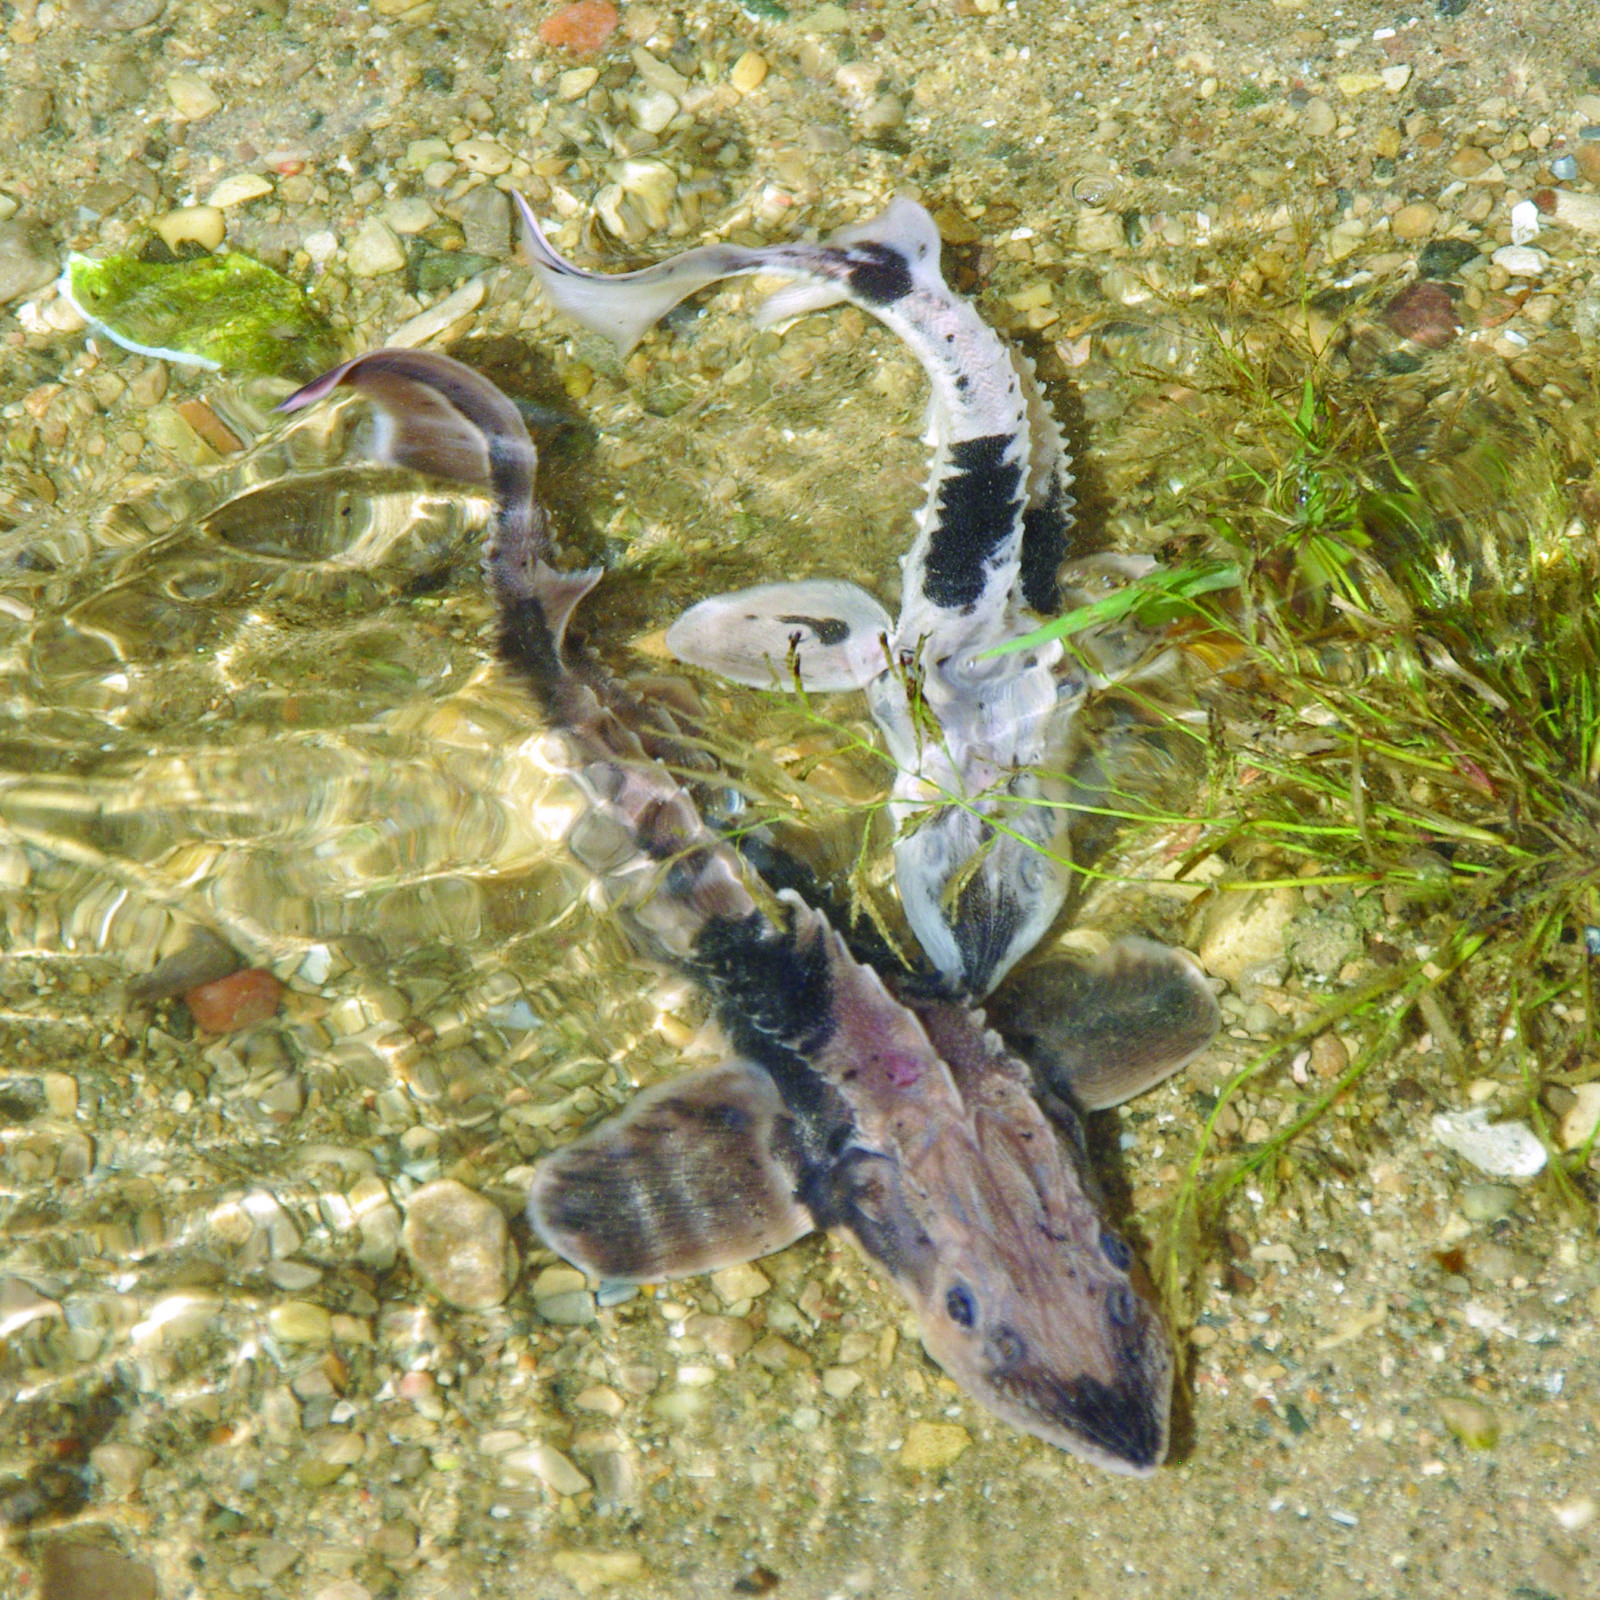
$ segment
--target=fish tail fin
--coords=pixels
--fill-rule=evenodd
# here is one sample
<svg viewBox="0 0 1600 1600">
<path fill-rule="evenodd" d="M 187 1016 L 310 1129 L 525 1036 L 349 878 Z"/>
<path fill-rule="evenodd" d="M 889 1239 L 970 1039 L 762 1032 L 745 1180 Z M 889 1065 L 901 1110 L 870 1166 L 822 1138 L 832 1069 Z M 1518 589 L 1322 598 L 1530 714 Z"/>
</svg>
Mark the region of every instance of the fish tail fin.
<svg viewBox="0 0 1600 1600">
<path fill-rule="evenodd" d="M 638 271 L 618 274 L 592 273 L 576 267 L 554 250 L 527 202 L 519 193 L 514 195 L 521 222 L 524 253 L 550 303 L 588 329 L 611 338 L 624 356 L 640 342 L 646 332 L 684 298 L 724 278 L 758 269 L 757 253 L 729 245 L 705 245 Z"/>
</svg>

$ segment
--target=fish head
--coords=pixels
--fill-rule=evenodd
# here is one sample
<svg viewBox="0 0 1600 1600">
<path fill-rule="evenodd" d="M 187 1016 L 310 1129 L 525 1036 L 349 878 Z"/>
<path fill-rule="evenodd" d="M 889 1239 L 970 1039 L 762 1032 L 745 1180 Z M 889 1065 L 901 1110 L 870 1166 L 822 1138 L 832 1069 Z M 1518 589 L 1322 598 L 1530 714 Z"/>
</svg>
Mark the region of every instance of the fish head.
<svg viewBox="0 0 1600 1600">
<path fill-rule="evenodd" d="M 896 1280 L 918 1311 L 923 1342 L 931 1356 L 976 1400 L 1011 1425 L 1116 1473 L 1147 1476 L 1165 1458 L 1173 1371 L 1172 1349 L 1149 1282 L 1128 1245 L 1108 1224 L 1082 1158 L 1081 1132 L 1069 1107 L 1059 1111 L 1063 1137 L 1030 1091 L 1028 1071 L 975 1012 L 949 1001 L 917 1001 L 914 1006 L 934 1049 L 950 1070 L 964 1110 L 959 1118 L 899 1144 L 900 1182 L 925 1238 L 916 1277 Z"/>
<path fill-rule="evenodd" d="M 1160 1316 L 1130 1278 L 1131 1254 L 1118 1236 L 1106 1231 L 1098 1259 L 1080 1258 L 1061 1242 L 1040 1236 L 1019 1253 L 1015 1242 L 973 1236 L 966 1248 L 942 1248 L 927 1293 L 917 1301 L 922 1340 L 930 1355 L 973 1398 L 1010 1425 L 1115 1473 L 1143 1476 L 1154 1472 L 1166 1455 L 1173 1366 L 1171 1346 Z"/>
</svg>

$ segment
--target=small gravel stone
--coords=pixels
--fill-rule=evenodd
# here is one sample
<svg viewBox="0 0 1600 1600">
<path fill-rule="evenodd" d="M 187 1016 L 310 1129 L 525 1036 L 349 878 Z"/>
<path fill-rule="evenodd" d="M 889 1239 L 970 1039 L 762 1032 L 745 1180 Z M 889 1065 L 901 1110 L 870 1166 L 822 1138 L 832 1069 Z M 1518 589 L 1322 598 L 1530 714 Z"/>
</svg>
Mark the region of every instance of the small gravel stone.
<svg viewBox="0 0 1600 1600">
<path fill-rule="evenodd" d="M 1433 1117 L 1431 1127 L 1437 1141 L 1489 1176 L 1526 1179 L 1537 1175 L 1545 1166 L 1548 1154 L 1533 1131 L 1524 1124 L 1515 1122 L 1488 1124 L 1488 1108 L 1478 1107 L 1469 1111 L 1439 1114 Z"/>
<path fill-rule="evenodd" d="M 1460 332 L 1460 322 L 1454 299 L 1441 284 L 1420 280 L 1393 297 L 1385 308 L 1384 318 L 1396 333 L 1427 349 L 1437 349 L 1449 344 Z"/>
<path fill-rule="evenodd" d="M 1445 1426 L 1452 1436 L 1468 1448 L 1480 1450 L 1492 1448 L 1499 1439 L 1500 1427 L 1494 1412 L 1485 1404 L 1472 1398 L 1447 1396 L 1436 1399 L 1435 1405 Z"/>
<path fill-rule="evenodd" d="M 394 231 L 378 217 L 369 217 L 360 226 L 348 245 L 347 260 L 350 272 L 357 277 L 370 278 L 400 271 L 405 267 L 405 254 Z"/>
<path fill-rule="evenodd" d="M 489 138 L 478 137 L 464 140 L 452 147 L 451 155 L 470 171 L 489 176 L 497 176 L 509 170 L 512 162 L 511 154 L 500 144 Z"/>
<path fill-rule="evenodd" d="M 196 243 L 209 252 L 218 249 L 225 235 L 225 217 L 221 208 L 209 204 L 178 208 L 156 219 L 152 225 L 155 231 L 174 253 L 185 243 Z"/>
<path fill-rule="evenodd" d="M 609 0 L 576 0 L 562 7 L 541 23 L 538 30 L 539 38 L 547 45 L 568 50 L 575 54 L 589 54 L 604 45 L 618 26 L 619 18 L 617 7 Z"/>
<path fill-rule="evenodd" d="M 417 1272 L 440 1297 L 463 1309 L 476 1310 L 499 1304 L 506 1298 L 515 1276 L 516 1260 L 503 1214 L 493 1203 L 452 1179 L 430 1183 L 415 1193 L 407 1206 L 401 1243 Z"/>
<path fill-rule="evenodd" d="M 1271 890 L 1230 889 L 1219 894 L 1205 915 L 1197 953 L 1207 971 L 1236 984 L 1252 968 L 1284 956 L 1285 933 L 1297 907 L 1295 892 L 1285 887 Z"/>
<path fill-rule="evenodd" d="M 580 1391 L 574 1398 L 574 1403 L 578 1408 L 597 1412 L 613 1418 L 621 1415 L 626 1403 L 617 1391 L 606 1385 L 594 1385 Z"/>
<path fill-rule="evenodd" d="M 1516 1203 L 1519 1194 L 1511 1186 L 1492 1184 L 1467 1184 L 1461 1192 L 1460 1207 L 1462 1214 L 1468 1221 L 1479 1223 L 1496 1221 L 1510 1214 Z"/>
<path fill-rule="evenodd" d="M 273 185 L 259 173 L 239 173 L 225 178 L 215 185 L 206 198 L 207 205 L 224 210 L 272 194 Z"/>
<path fill-rule="evenodd" d="M 1574 1150 L 1587 1143 L 1600 1123 L 1600 1082 L 1589 1082 L 1570 1089 L 1571 1101 L 1563 1110 L 1557 1130 L 1557 1140 L 1564 1152 Z"/>
<path fill-rule="evenodd" d="M 137 1490 L 144 1475 L 156 1458 L 152 1451 L 124 1443 L 108 1442 L 90 1450 L 90 1460 L 104 1493 L 110 1498 L 121 1499 Z"/>
<path fill-rule="evenodd" d="M 210 85 L 195 72 L 179 71 L 169 75 L 166 86 L 168 97 L 181 116 L 191 122 L 200 120 L 212 114 L 220 108 L 222 102 Z"/>
<path fill-rule="evenodd" d="M 568 1549 L 555 1552 L 550 1560 L 555 1569 L 586 1597 L 608 1587 L 637 1581 L 646 1575 L 644 1560 L 635 1552 L 610 1552 L 581 1549 Z"/>
<path fill-rule="evenodd" d="M 1549 259 L 1543 250 L 1527 245 L 1507 245 L 1495 251 L 1491 259 L 1495 264 L 1514 277 L 1536 277 L 1541 275 L 1549 265 Z"/>
<path fill-rule="evenodd" d="M 591 67 L 569 69 L 559 75 L 557 86 L 558 98 L 563 101 L 574 101 L 587 94 L 598 80 L 599 70 Z"/>
<path fill-rule="evenodd" d="M 270 1308 L 267 1319 L 269 1328 L 275 1337 L 287 1343 L 325 1345 L 330 1341 L 332 1333 L 331 1313 L 324 1307 L 313 1302 L 298 1300 L 290 1300 Z"/>
<path fill-rule="evenodd" d="M 1435 207 L 1425 202 L 1415 202 L 1403 206 L 1395 212 L 1390 221 L 1392 231 L 1397 238 L 1408 241 L 1426 238 L 1432 233 L 1439 220 L 1439 213 Z"/>
<path fill-rule="evenodd" d="M 47 230 L 37 222 L 15 219 L 0 223 L 0 305 L 44 287 L 54 281 L 62 269 L 56 245 Z"/>
<path fill-rule="evenodd" d="M 592 1488 L 590 1481 L 566 1455 L 547 1443 L 539 1443 L 505 1453 L 500 1459 L 503 1470 L 518 1475 L 535 1477 L 556 1493 L 564 1495 L 575 1495 Z"/>
<path fill-rule="evenodd" d="M 909 1470 L 923 1472 L 939 1471 L 951 1465 L 971 1444 L 971 1435 L 959 1424 L 918 1421 L 909 1427 L 898 1458 L 901 1466 Z"/>
<path fill-rule="evenodd" d="M 271 972 L 260 969 L 247 969 L 186 990 L 183 998 L 197 1026 L 207 1033 L 222 1034 L 238 1031 L 271 1018 L 278 1010 L 285 987 Z"/>
<path fill-rule="evenodd" d="M 763 83 L 768 74 L 769 67 L 765 58 L 756 51 L 747 51 L 736 61 L 730 73 L 729 80 L 732 87 L 742 95 L 751 93 Z"/>
<path fill-rule="evenodd" d="M 745 1300 L 757 1298 L 771 1288 L 771 1281 L 754 1263 L 742 1263 L 715 1271 L 710 1277 L 713 1287 L 726 1304 L 732 1305 Z"/>
<path fill-rule="evenodd" d="M 1325 99 L 1319 96 L 1308 101 L 1303 112 L 1305 131 L 1313 137 L 1322 137 L 1332 134 L 1337 126 L 1337 117 L 1330 103 Z"/>
</svg>

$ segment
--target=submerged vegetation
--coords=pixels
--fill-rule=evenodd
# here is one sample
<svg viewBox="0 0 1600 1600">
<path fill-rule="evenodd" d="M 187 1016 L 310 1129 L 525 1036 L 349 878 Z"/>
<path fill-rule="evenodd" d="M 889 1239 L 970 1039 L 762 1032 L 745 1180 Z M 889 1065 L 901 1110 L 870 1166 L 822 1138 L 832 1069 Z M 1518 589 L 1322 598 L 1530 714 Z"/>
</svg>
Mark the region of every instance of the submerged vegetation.
<svg viewBox="0 0 1600 1600">
<path fill-rule="evenodd" d="M 1142 832 L 1162 833 L 1172 879 L 1204 884 L 1194 913 L 1230 890 L 1317 890 L 1347 903 L 1363 931 L 1360 955 L 1308 1015 L 1284 1028 L 1200 1104 L 1202 1121 L 1179 1181 L 1148 1217 L 1160 1290 L 1177 1320 L 1190 1321 L 1196 1268 L 1228 1192 L 1247 1180 L 1270 1189 L 1323 1164 L 1304 1137 L 1339 1103 L 1387 1104 L 1399 1049 L 1426 1034 L 1456 1082 L 1431 1097 L 1452 1103 L 1470 1078 L 1500 1081 L 1502 1108 L 1535 1127 L 1551 1156 L 1545 1181 L 1569 1201 L 1590 1190 L 1594 1135 L 1566 1150 L 1556 1131 L 1562 1091 L 1600 1072 L 1593 971 L 1600 919 L 1600 571 L 1585 465 L 1573 455 L 1586 428 L 1569 407 L 1558 436 L 1535 413 L 1465 387 L 1392 428 L 1328 364 L 1279 340 L 1265 356 L 1218 348 L 1198 403 L 1174 418 L 1160 460 L 1211 462 L 1154 487 L 1154 520 L 1191 531 L 1162 551 L 1163 563 L 1065 613 L 1010 649 L 1058 636 L 1093 661 L 1098 637 L 1119 626 L 1143 631 L 1164 663 L 1111 689 L 1144 750 L 1080 783 L 1075 851 L 1084 880 L 1117 879 Z M 894 942 L 892 898 L 881 865 L 889 825 L 860 781 L 881 760 L 864 725 L 831 718 L 804 696 L 772 696 L 767 709 L 791 734 L 778 759 L 720 750 L 752 802 L 740 825 L 799 820 L 799 834 L 847 839 L 824 868 L 848 885 L 852 907 Z M 1268 1081 L 1289 1107 L 1265 1137 L 1227 1149 L 1214 1137 L 1230 1103 Z M 1314 1040 L 1332 1031 L 1343 1040 L 1345 1064 L 1318 1079 L 1299 1071 Z M 1200 793 L 1177 802 L 1170 791 L 1175 766 Z M 856 774 L 840 791 L 840 763 Z"/>
<path fill-rule="evenodd" d="M 1180 878 L 1213 857 L 1224 865 L 1210 892 L 1237 885 L 1329 888 L 1372 907 L 1362 975 L 1247 1063 L 1222 1087 L 1179 1185 L 1154 1218 L 1161 1289 L 1181 1315 L 1198 1237 L 1229 1190 L 1248 1178 L 1269 1186 L 1294 1174 L 1298 1140 L 1411 1034 L 1426 1032 L 1457 1079 L 1497 1077 L 1550 1150 L 1549 1182 L 1569 1199 L 1589 1190 L 1594 1134 L 1563 1151 L 1551 1116 L 1564 1088 L 1597 1074 L 1593 966 L 1600 897 L 1600 559 L 1581 501 L 1583 471 L 1536 418 L 1465 399 L 1393 434 L 1304 355 L 1300 372 L 1262 373 L 1229 359 L 1232 397 L 1246 400 L 1227 451 L 1233 465 L 1190 498 L 1215 540 L 1148 587 L 1159 615 L 1185 608 L 1174 628 L 1204 675 L 1199 692 L 1210 714 L 1209 789 L 1202 828 L 1177 869 Z M 1228 1159 L 1216 1159 L 1210 1140 L 1225 1105 L 1248 1083 L 1289 1064 L 1319 1035 L 1336 1027 L 1351 1055 L 1332 1080 L 1307 1085 L 1270 1136 Z M 1236 583 L 1216 583 L 1221 553 L 1235 562 Z"/>
</svg>

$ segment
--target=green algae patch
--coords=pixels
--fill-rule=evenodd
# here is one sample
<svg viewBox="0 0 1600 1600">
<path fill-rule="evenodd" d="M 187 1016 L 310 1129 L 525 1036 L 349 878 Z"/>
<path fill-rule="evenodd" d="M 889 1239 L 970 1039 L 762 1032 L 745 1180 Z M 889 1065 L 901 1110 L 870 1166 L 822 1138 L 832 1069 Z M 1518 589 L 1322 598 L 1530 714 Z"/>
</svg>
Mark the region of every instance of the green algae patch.
<svg viewBox="0 0 1600 1600">
<path fill-rule="evenodd" d="M 301 378 L 336 364 L 342 354 L 333 329 L 298 285 L 247 255 L 233 253 L 165 263 L 150 262 L 126 255 L 95 260 L 79 255 L 69 256 L 60 291 L 98 330 L 129 351 L 208 369 Z"/>
</svg>

